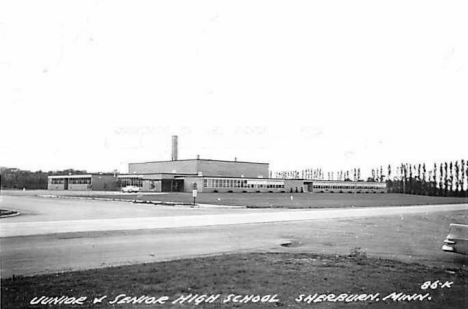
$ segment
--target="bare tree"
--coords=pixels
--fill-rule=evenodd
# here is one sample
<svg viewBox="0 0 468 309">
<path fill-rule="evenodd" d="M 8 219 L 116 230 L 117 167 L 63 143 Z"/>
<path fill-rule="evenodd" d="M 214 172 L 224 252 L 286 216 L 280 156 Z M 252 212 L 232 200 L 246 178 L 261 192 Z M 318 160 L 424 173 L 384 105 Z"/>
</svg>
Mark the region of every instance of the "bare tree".
<svg viewBox="0 0 468 309">
<path fill-rule="evenodd" d="M 465 168 L 465 162 L 462 158 L 461 163 L 461 188 L 462 196 L 465 194 L 463 194 L 464 192 L 465 176 L 464 170 Z"/>
<path fill-rule="evenodd" d="M 403 189 L 404 193 L 408 193 L 409 191 L 408 187 L 409 183 L 408 179 L 409 171 L 408 164 L 404 164 L 403 167 L 404 172 L 404 176 Z"/>
<path fill-rule="evenodd" d="M 442 196 L 443 194 L 443 163 L 439 163 L 438 168 L 438 195 Z"/>
<path fill-rule="evenodd" d="M 426 177 L 426 166 L 424 162 L 422 165 L 422 192 L 423 194 L 427 194 Z"/>
<path fill-rule="evenodd" d="M 449 195 L 448 194 L 448 184 L 449 180 L 448 171 L 448 164 L 449 163 L 445 162 L 444 167 L 444 178 L 445 196 Z"/>
<path fill-rule="evenodd" d="M 454 180 L 453 171 L 453 164 L 454 163 L 450 162 L 449 167 L 449 172 L 450 170 L 449 177 L 449 187 L 450 195 L 454 195 L 452 194 L 453 192 L 453 184 Z"/>
</svg>

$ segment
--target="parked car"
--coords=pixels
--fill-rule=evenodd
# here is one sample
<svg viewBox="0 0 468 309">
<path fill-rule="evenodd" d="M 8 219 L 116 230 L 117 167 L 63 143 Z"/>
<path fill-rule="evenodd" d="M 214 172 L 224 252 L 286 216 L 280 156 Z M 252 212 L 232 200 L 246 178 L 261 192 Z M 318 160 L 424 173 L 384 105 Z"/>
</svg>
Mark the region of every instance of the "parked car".
<svg viewBox="0 0 468 309">
<path fill-rule="evenodd" d="M 457 253 L 461 254 L 468 255 L 468 225 L 460 224 L 455 224 L 451 223 L 450 226 L 449 233 L 444 241 L 444 244 L 442 248 L 443 251 Z"/>
<path fill-rule="evenodd" d="M 121 193 L 136 193 L 140 191 L 140 188 L 136 186 L 125 186 L 127 187 L 123 187 L 121 191 L 123 192 Z"/>
</svg>

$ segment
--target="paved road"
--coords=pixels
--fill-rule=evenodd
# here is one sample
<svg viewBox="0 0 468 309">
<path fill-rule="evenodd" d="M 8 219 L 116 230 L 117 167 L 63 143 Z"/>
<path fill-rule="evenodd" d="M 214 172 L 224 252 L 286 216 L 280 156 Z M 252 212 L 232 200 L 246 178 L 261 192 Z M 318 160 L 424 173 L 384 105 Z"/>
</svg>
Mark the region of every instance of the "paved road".
<svg viewBox="0 0 468 309">
<path fill-rule="evenodd" d="M 149 231 L 139 232 L 135 234 L 113 233 L 87 235 L 77 234 L 62 234 L 6 238 L 0 239 L 2 248 L 1 271 L 1 277 L 6 278 L 16 275 L 31 275 L 120 265 L 159 261 L 243 251 L 267 249 L 279 246 L 284 240 L 270 233 L 258 238 L 252 238 L 253 231 L 249 228 L 250 236 L 246 231 L 240 232 L 235 229 L 209 229 L 186 229 Z"/>
<path fill-rule="evenodd" d="M 0 224 L 0 233 L 1 237 L 23 236 L 44 234 L 101 231 L 135 230 L 144 229 L 159 229 L 208 226 L 279 222 L 313 220 L 323 219 L 342 218 L 370 217 L 417 213 L 427 213 L 437 211 L 468 210 L 468 204 L 457 204 L 453 205 L 440 205 L 420 206 L 360 208 L 334 209 L 292 210 L 261 212 L 253 212 L 247 211 L 225 214 L 206 214 L 202 215 L 154 217 L 138 218 L 108 219 L 80 220 L 22 222 L 7 222 Z"/>
<path fill-rule="evenodd" d="M 21 216 L 0 219 L 2 223 L 19 222 L 32 222 L 55 221 L 102 219 L 133 218 L 140 218 L 183 215 L 192 215 L 234 213 L 246 210 L 244 209 L 197 208 L 166 206 L 160 206 L 149 204 L 136 204 L 129 202 L 108 201 L 79 199 L 50 198 L 31 196 L 6 196 L 4 195 L 0 197 L 0 208 L 13 210 L 21 212 Z M 262 209 L 257 210 L 248 210 L 251 212 L 264 212 L 269 210 Z"/>
</svg>

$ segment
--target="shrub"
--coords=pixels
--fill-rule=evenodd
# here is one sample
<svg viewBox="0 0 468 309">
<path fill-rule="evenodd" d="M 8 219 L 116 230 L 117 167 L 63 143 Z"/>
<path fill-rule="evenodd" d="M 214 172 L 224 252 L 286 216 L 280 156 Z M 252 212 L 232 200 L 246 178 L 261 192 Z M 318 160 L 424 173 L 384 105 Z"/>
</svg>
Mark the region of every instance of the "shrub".
<svg viewBox="0 0 468 309">
<path fill-rule="evenodd" d="M 349 253 L 348 257 L 361 260 L 367 258 L 367 254 L 365 250 L 360 247 L 355 247 L 350 250 L 350 255 Z"/>
</svg>

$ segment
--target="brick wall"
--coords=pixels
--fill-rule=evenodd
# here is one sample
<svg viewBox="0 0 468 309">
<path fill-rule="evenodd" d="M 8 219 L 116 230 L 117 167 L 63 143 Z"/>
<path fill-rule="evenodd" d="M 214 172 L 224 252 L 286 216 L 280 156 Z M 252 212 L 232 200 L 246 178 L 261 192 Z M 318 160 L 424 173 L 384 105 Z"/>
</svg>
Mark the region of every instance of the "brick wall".
<svg viewBox="0 0 468 309">
<path fill-rule="evenodd" d="M 180 161 L 172 161 L 158 162 L 136 163 L 129 163 L 129 174 L 133 174 L 158 173 L 168 173 L 191 174 L 197 174 L 197 160 L 182 160 Z"/>
<path fill-rule="evenodd" d="M 224 161 L 199 160 L 198 167 L 198 172 L 202 172 L 203 176 L 214 176 L 237 177 L 241 177 L 242 175 L 245 177 L 257 178 L 260 176 L 263 178 L 269 178 L 269 164 L 244 162 Z"/>
</svg>

